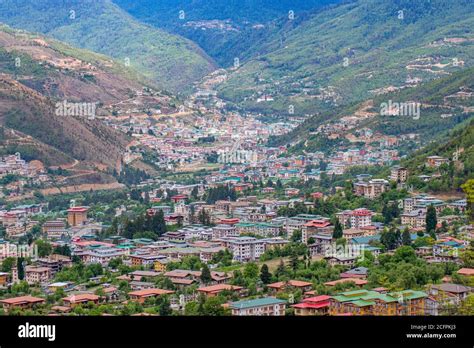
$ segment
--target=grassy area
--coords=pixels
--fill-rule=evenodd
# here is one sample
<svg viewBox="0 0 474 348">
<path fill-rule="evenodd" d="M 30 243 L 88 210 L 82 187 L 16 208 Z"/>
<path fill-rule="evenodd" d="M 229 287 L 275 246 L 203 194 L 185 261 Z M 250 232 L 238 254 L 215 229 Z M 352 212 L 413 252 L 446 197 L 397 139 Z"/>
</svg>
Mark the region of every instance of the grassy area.
<svg viewBox="0 0 474 348">
<path fill-rule="evenodd" d="M 268 267 L 270 272 L 275 272 L 278 267 L 282 259 L 286 266 L 289 262 L 289 257 L 283 257 L 285 258 L 280 258 L 264 261 L 260 261 L 256 262 L 259 268 L 265 263 Z M 236 264 L 238 265 L 234 265 L 226 267 L 221 267 L 216 269 L 217 271 L 228 272 L 233 272 L 237 270 L 243 271 L 244 267 L 245 269 L 245 264 Z M 312 261 L 317 261 L 321 260 L 321 257 L 317 256 L 319 257 L 314 257 L 313 256 Z M 300 260 L 304 259 L 300 256 Z"/>
</svg>

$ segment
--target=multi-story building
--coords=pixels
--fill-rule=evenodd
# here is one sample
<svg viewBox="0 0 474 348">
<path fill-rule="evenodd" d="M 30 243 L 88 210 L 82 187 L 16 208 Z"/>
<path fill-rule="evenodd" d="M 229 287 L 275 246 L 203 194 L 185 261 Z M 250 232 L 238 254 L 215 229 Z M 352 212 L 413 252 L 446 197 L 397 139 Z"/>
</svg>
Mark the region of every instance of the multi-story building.
<svg viewBox="0 0 474 348">
<path fill-rule="evenodd" d="M 332 235 L 333 227 L 331 223 L 329 218 L 320 218 L 318 219 L 312 220 L 303 225 L 302 230 L 302 242 L 307 244 L 308 238 L 316 234 L 328 234 Z"/>
<path fill-rule="evenodd" d="M 401 224 L 413 228 L 424 227 L 426 224 L 426 210 L 422 209 L 417 209 L 410 211 L 411 212 L 401 214 Z"/>
<path fill-rule="evenodd" d="M 103 247 L 92 250 L 88 250 L 78 253 L 77 254 L 83 262 L 87 264 L 98 263 L 104 266 L 108 264 L 112 260 L 118 258 L 122 258 L 126 255 L 126 251 L 121 249 L 109 247 Z"/>
<path fill-rule="evenodd" d="M 40 258 L 37 262 L 38 266 L 42 267 L 46 267 L 50 269 L 53 276 L 56 272 L 61 271 L 64 267 L 68 267 L 72 265 L 72 261 L 70 257 L 62 255 L 56 254 L 52 254 L 54 255 L 51 255 L 46 258 Z"/>
<path fill-rule="evenodd" d="M 0 272 L 0 287 L 2 287 L 6 285 L 7 285 L 9 277 L 9 273 L 5 272 Z"/>
<path fill-rule="evenodd" d="M 128 294 L 130 298 L 131 301 L 134 301 L 142 304 L 149 298 L 156 298 L 160 296 L 166 295 L 170 295 L 174 293 L 174 291 L 165 290 L 156 288 L 153 288 L 149 289 L 145 289 L 141 290 L 133 291 Z"/>
<path fill-rule="evenodd" d="M 240 262 L 245 262 L 258 260 L 265 251 L 265 242 L 252 237 L 230 237 L 221 239 L 222 244 L 231 251 L 233 255 L 233 259 Z"/>
<path fill-rule="evenodd" d="M 84 224 L 87 220 L 87 217 L 88 207 L 73 207 L 68 209 L 68 215 L 67 220 L 69 225 L 72 226 L 76 226 Z"/>
<path fill-rule="evenodd" d="M 24 309 L 31 308 L 38 305 L 45 303 L 45 299 L 31 296 L 27 295 L 28 296 L 23 296 L 1 300 L 0 301 L 0 305 L 1 303 L 5 312 L 9 312 L 12 309 L 17 308 Z"/>
<path fill-rule="evenodd" d="M 278 299 L 271 297 L 267 297 L 258 299 L 248 300 L 235 302 L 231 302 L 229 306 L 231 309 L 233 316 L 284 316 L 286 308 L 286 301 Z"/>
<path fill-rule="evenodd" d="M 329 310 L 330 302 L 330 296 L 324 295 L 319 296 L 311 297 L 303 299 L 302 302 L 292 306 L 295 312 L 295 316 L 300 316 L 323 315 L 327 315 Z"/>
<path fill-rule="evenodd" d="M 98 304 L 100 298 L 98 295 L 92 294 L 75 294 L 77 295 L 72 295 L 64 298 L 61 300 L 65 303 L 64 304 L 72 308 L 73 308 L 80 305 L 84 305 L 90 303 Z"/>
<path fill-rule="evenodd" d="M 235 225 L 220 224 L 212 228 L 212 239 L 216 239 L 228 237 L 235 237 L 239 235 L 239 233 Z"/>
<path fill-rule="evenodd" d="M 154 266 L 156 262 L 161 260 L 166 259 L 166 257 L 162 255 L 150 254 L 134 254 L 130 255 L 130 257 L 131 262 L 132 266 L 143 266 L 147 268 Z"/>
<path fill-rule="evenodd" d="M 319 255 L 323 255 L 330 247 L 332 243 L 333 239 L 332 240 L 332 235 L 328 234 L 317 234 L 312 236 L 314 240 L 314 244 L 309 244 L 308 247 L 310 251 L 311 256 Z"/>
<path fill-rule="evenodd" d="M 377 197 L 387 190 L 389 183 L 386 179 L 373 179 L 366 182 L 358 182 L 354 184 L 354 191 L 357 196 L 363 196 L 372 199 Z"/>
<path fill-rule="evenodd" d="M 277 237 L 283 230 L 283 225 L 276 223 L 251 223 L 241 222 L 235 225 L 239 235 L 244 234 L 251 234 L 258 235 L 264 237 Z"/>
<path fill-rule="evenodd" d="M 47 221 L 43 224 L 42 228 L 42 232 L 47 235 L 48 238 L 53 239 L 57 239 L 61 238 L 62 235 L 66 235 L 67 234 L 66 223 L 64 220 L 50 220 L 52 221 Z"/>
<path fill-rule="evenodd" d="M 449 163 L 449 159 L 438 156 L 430 156 L 426 158 L 426 165 L 429 167 L 439 167 L 444 164 L 448 164 Z"/>
<path fill-rule="evenodd" d="M 46 267 L 38 267 L 29 266 L 25 267 L 25 281 L 26 281 L 30 284 L 38 284 L 47 282 L 51 279 L 52 275 L 50 268 Z"/>
<path fill-rule="evenodd" d="M 408 177 L 408 169 L 404 167 L 399 166 L 395 166 L 391 168 L 390 180 L 401 183 L 407 182 L 406 181 Z"/>
<path fill-rule="evenodd" d="M 343 228 L 354 228 L 359 229 L 371 225 L 373 221 L 371 221 L 373 214 L 372 212 L 364 208 L 360 208 L 353 210 L 348 210 L 337 213 L 336 215 Z"/>
</svg>

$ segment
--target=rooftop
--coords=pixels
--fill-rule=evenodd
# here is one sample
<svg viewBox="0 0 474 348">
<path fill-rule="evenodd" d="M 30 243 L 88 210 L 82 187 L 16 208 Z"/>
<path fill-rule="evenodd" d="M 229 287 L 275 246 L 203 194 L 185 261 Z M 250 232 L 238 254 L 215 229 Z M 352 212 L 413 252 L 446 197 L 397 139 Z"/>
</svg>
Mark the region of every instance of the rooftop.
<svg viewBox="0 0 474 348">
<path fill-rule="evenodd" d="M 258 307 L 271 305 L 280 304 L 284 304 L 287 302 L 286 301 L 271 297 L 267 297 L 263 298 L 250 300 L 247 300 L 235 302 L 230 302 L 230 307 L 234 309 L 244 309 Z"/>
</svg>

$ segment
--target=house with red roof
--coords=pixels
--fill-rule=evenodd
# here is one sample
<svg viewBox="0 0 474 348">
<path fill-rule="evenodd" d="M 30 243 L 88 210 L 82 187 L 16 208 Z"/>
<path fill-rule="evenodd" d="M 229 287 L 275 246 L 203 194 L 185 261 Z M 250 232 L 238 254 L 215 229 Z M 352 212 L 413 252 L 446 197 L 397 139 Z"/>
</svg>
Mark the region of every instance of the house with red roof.
<svg viewBox="0 0 474 348">
<path fill-rule="evenodd" d="M 290 280 L 286 282 L 283 282 L 283 281 L 270 284 L 266 285 L 272 293 L 278 293 L 283 292 L 287 290 L 291 290 L 291 291 L 295 290 L 300 289 L 303 293 L 312 289 L 312 283 L 304 281 L 294 280 Z"/>
<path fill-rule="evenodd" d="M 184 203 L 185 203 L 188 198 L 188 196 L 183 194 L 179 195 L 176 195 L 171 197 L 171 199 L 175 204 Z"/>
<path fill-rule="evenodd" d="M 239 286 L 232 285 L 226 284 L 217 284 L 215 285 L 214 285 L 198 288 L 197 291 L 207 296 L 208 297 L 212 297 L 217 296 L 224 291 L 227 291 L 235 293 L 239 296 L 243 294 L 244 288 Z"/>
<path fill-rule="evenodd" d="M 456 272 L 458 274 L 462 276 L 471 277 L 473 277 L 474 275 L 474 268 L 462 268 Z"/>
<path fill-rule="evenodd" d="M 319 296 L 311 297 L 303 299 L 302 302 L 291 306 L 294 308 L 296 316 L 300 316 L 323 315 L 327 315 L 329 310 L 330 302 L 330 296 L 324 295 Z"/>
<path fill-rule="evenodd" d="M 167 290 L 155 288 L 150 288 L 152 289 L 147 289 L 139 290 L 128 293 L 130 300 L 138 302 L 142 304 L 149 298 L 154 298 L 165 295 L 170 295 L 174 293 L 174 291 Z"/>
<path fill-rule="evenodd" d="M 332 235 L 333 230 L 333 226 L 328 218 L 321 218 L 319 219 L 314 219 L 309 221 L 303 225 L 301 229 L 302 233 L 302 238 L 303 242 L 307 243 L 307 240 L 314 235 L 319 234 L 323 234 Z"/>
<path fill-rule="evenodd" d="M 0 300 L 0 305 L 1 303 L 5 312 L 9 312 L 11 309 L 18 308 L 23 309 L 32 308 L 37 305 L 45 303 L 45 299 L 31 296 L 27 295 L 28 296 L 23 296 L 5 299 L 4 300 Z"/>
<path fill-rule="evenodd" d="M 311 193 L 311 198 L 316 199 L 320 199 L 324 197 L 324 194 L 320 192 L 313 192 L 315 193 Z"/>
<path fill-rule="evenodd" d="M 77 306 L 79 305 L 86 304 L 90 302 L 96 304 L 99 302 L 99 296 L 94 294 L 76 294 L 64 298 L 62 299 L 65 304 L 72 308 Z"/>
</svg>

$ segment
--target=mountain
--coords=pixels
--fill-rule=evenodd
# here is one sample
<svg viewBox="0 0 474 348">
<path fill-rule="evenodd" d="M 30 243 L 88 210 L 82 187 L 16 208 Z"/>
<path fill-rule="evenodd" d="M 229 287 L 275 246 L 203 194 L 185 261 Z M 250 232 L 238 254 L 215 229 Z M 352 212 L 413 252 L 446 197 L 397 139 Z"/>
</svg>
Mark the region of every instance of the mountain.
<svg viewBox="0 0 474 348">
<path fill-rule="evenodd" d="M 191 84 L 210 72 L 214 70 L 214 62 L 198 46 L 186 39 L 143 24 L 137 21 L 109 0 L 0 0 L 0 21 L 12 26 L 30 31 L 43 33 L 78 47 L 84 48 L 110 56 L 136 69 L 150 79 L 169 90 L 174 92 L 186 90 Z"/>
<path fill-rule="evenodd" d="M 474 2 L 467 0 L 359 0 L 344 3 L 314 12 L 297 26 L 289 26 L 264 42 L 259 43 L 260 55 L 242 64 L 231 72 L 228 80 L 219 87 L 219 96 L 247 110 L 268 115 L 288 116 L 290 110 L 294 110 L 295 115 L 314 115 L 316 111 L 328 110 L 338 105 L 347 105 L 390 90 L 400 88 L 437 78 L 474 64 Z M 264 95 L 272 97 L 273 101 L 261 101 Z"/>
<path fill-rule="evenodd" d="M 92 164 L 104 165 L 114 168 L 121 159 L 121 153 L 128 143 L 127 137 L 101 124 L 100 120 L 89 120 L 82 118 L 63 116 L 57 116 L 55 104 L 48 98 L 12 79 L 5 75 L 0 75 L 0 122 L 3 126 L 1 143 L 7 153 L 20 152 L 28 160 L 36 159 L 42 161 L 48 166 L 69 164 L 75 160 Z"/>
<path fill-rule="evenodd" d="M 270 140 L 271 145 L 279 145 L 292 144 L 291 152 L 310 151 L 328 151 L 344 142 L 347 142 L 348 135 L 367 128 L 376 133 L 399 137 L 411 134 L 418 134 L 422 144 L 426 144 L 430 141 L 436 142 L 445 141 L 450 137 L 448 131 L 469 121 L 474 115 L 474 67 L 464 69 L 442 78 L 433 80 L 412 88 L 407 88 L 376 96 L 359 103 L 336 107 L 309 118 L 294 130 L 287 134 Z M 357 117 L 358 121 L 356 125 L 348 128 L 341 138 L 330 140 L 318 133 L 318 128 L 324 125 L 331 125 L 339 122 L 343 116 Z M 419 114 L 407 115 L 386 115 L 382 112 L 384 105 L 390 104 L 419 106 Z"/>
<path fill-rule="evenodd" d="M 229 0 L 225 1 L 217 0 L 161 0 L 157 1 L 153 0 L 114 0 L 114 3 L 125 9 L 142 20 L 149 22 L 153 21 L 165 23 L 157 23 L 158 25 L 167 26 L 178 23 L 182 21 L 179 17 L 179 12 L 184 11 L 186 21 L 215 20 L 230 20 L 235 23 L 250 23 L 255 24 L 268 22 L 284 15 L 291 11 L 297 12 L 306 11 L 336 2 L 333 0 Z"/>
<path fill-rule="evenodd" d="M 62 166 L 77 162 L 93 170 L 105 167 L 116 169 L 120 163 L 122 155 L 130 141 L 126 135 L 105 125 L 98 119 L 90 119 L 79 115 L 71 116 L 58 112 L 58 107 L 67 102 L 94 104 L 97 109 L 97 116 L 110 115 L 114 105 L 127 101 L 133 102 L 142 98 L 144 88 L 149 90 L 154 86 L 139 74 L 108 57 L 81 49 L 75 48 L 53 39 L 0 25 L 0 154 L 20 152 L 26 160 L 41 160 L 47 166 Z M 172 110 L 176 100 L 171 96 L 157 91 L 154 96 L 147 99 L 154 109 Z M 149 106 L 144 102 L 144 108 Z"/>
<path fill-rule="evenodd" d="M 99 101 L 105 104 L 117 102 L 128 98 L 129 94 L 146 86 L 152 86 L 152 83 L 131 69 L 105 56 L 88 51 L 74 48 L 59 41 L 50 39 L 43 36 L 16 30 L 9 27 L 0 25 L 0 73 L 9 74 L 23 84 L 46 96 L 58 99 L 68 99 L 72 101 Z"/>
<path fill-rule="evenodd" d="M 341 0 L 232 0 L 225 1 L 217 0 L 163 0 L 159 1 L 149 0 L 113 0 L 116 4 L 138 19 L 151 25 L 185 37 L 195 42 L 221 66 L 226 67 L 234 65 L 234 59 L 238 58 L 243 61 L 259 50 L 260 44 L 288 25 L 295 26 L 305 18 L 305 12 L 319 9 L 328 5 L 341 2 Z M 282 17 L 287 18 L 295 16 L 292 21 L 281 20 Z"/>
<path fill-rule="evenodd" d="M 472 119 L 456 127 L 445 134 L 445 140 L 433 142 L 426 147 L 414 153 L 401 163 L 408 168 L 412 176 L 409 184 L 418 190 L 426 188 L 430 191 L 439 192 L 447 192 L 453 190 L 461 191 L 461 187 L 468 179 L 474 179 L 474 120 Z M 415 176 L 435 173 L 436 171 L 425 167 L 427 156 L 441 156 L 453 160 L 452 164 L 437 170 L 441 176 L 432 178 L 427 184 Z M 457 160 L 454 159 L 457 152 Z"/>
</svg>

